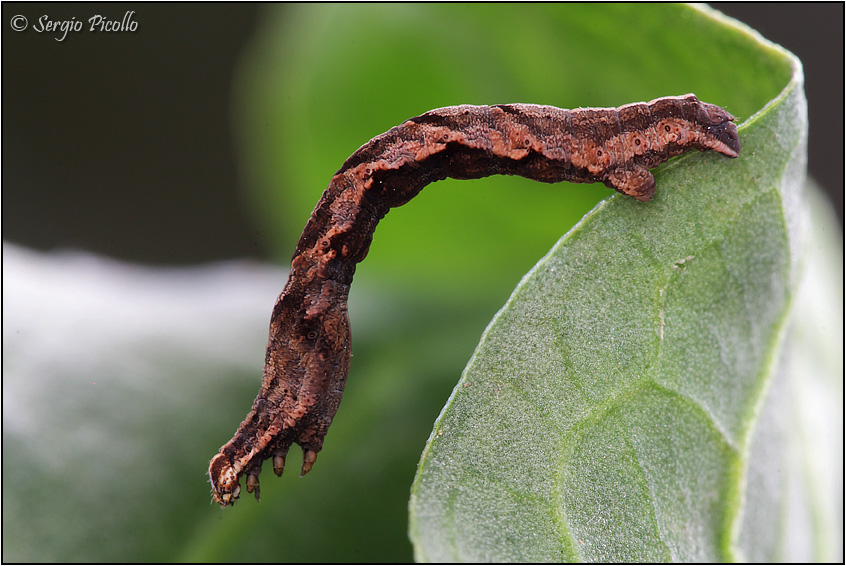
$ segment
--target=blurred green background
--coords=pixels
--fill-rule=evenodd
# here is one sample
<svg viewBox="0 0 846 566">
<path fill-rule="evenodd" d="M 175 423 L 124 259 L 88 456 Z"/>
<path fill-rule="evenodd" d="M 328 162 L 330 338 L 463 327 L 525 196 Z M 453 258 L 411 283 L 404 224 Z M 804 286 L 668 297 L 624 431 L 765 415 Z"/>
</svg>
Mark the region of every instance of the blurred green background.
<svg viewBox="0 0 846 566">
<path fill-rule="evenodd" d="M 612 190 L 586 185 L 548 186 L 516 178 L 436 183 L 380 224 L 370 256 L 360 267 L 351 300 L 355 356 L 344 402 L 313 473 L 306 478 L 263 476 L 261 506 L 247 499 L 225 513 L 210 505 L 204 466 L 246 413 L 256 392 L 270 307 L 284 280 L 284 272 L 251 262 L 206 268 L 138 268 L 86 256 L 36 253 L 4 245 L 4 328 L 3 559 L 9 561 L 410 561 L 406 504 L 417 461 L 431 427 L 488 321 L 522 276 L 575 221 Z M 687 8 L 623 6 L 608 20 L 602 6 L 341 5 L 50 5 L 4 3 L 4 22 L 21 13 L 32 24 L 46 13 L 53 21 L 135 11 L 137 33 L 72 34 L 62 42 L 32 31 L 3 34 L 3 241 L 41 250 L 79 248 L 134 262 L 181 266 L 234 258 L 261 258 L 285 267 L 299 232 L 331 175 L 358 146 L 406 118 L 439 106 L 461 103 L 535 102 L 563 106 L 608 106 L 692 91 L 745 119 L 787 80 L 774 73 L 771 85 L 744 85 L 737 62 L 710 59 L 707 30 L 685 22 Z M 811 115 L 811 166 L 842 201 L 842 91 L 833 104 L 814 103 L 814 87 L 831 93 L 832 56 L 842 57 L 842 5 L 812 6 L 783 13 L 771 6 L 756 13 L 790 23 L 796 52 L 813 43 L 825 56 L 806 59 Z M 701 54 L 674 68 L 637 48 L 648 41 L 674 53 Z M 838 131 L 816 151 L 815 108 L 823 108 Z M 825 60 L 826 75 L 815 75 L 815 60 Z M 664 18 L 682 18 L 669 32 Z"/>
</svg>

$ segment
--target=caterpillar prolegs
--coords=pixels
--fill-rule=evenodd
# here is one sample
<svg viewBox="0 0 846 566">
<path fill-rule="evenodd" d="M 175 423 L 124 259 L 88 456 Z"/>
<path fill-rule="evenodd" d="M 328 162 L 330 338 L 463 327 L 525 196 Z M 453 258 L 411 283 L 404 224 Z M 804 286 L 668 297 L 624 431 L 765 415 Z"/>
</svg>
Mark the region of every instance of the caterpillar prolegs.
<svg viewBox="0 0 846 566">
<path fill-rule="evenodd" d="M 209 474 L 214 500 L 224 507 L 239 498 L 241 476 L 246 475 L 246 491 L 259 495 L 259 474 L 264 461 L 270 459 L 276 475 L 282 475 L 289 446 L 295 443 L 303 447 L 302 475 L 311 469 L 341 400 L 349 367 L 351 343 L 346 301 L 357 263 L 366 257 L 377 222 L 392 208 L 405 204 L 429 183 L 447 178 L 472 179 L 498 174 L 517 175 L 545 182 L 601 182 L 640 201 L 651 200 L 656 183 L 649 169 L 691 149 L 712 150 L 733 158 L 739 156 L 740 144 L 733 116 L 718 106 L 701 102 L 692 94 L 610 108 L 586 108 L 571 110 L 528 104 L 484 106 L 463 105 L 437 109 L 411 119 L 370 140 L 349 157 L 330 182 L 308 220 L 294 253 L 289 278 L 273 309 L 261 387 L 252 408 L 233 437 L 210 461 Z"/>
</svg>

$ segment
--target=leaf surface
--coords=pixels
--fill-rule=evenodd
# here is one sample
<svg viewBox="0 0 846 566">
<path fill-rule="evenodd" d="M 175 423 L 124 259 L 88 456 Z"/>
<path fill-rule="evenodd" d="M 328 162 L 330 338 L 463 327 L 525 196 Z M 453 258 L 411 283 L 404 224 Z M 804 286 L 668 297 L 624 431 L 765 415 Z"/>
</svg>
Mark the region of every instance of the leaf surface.
<svg viewBox="0 0 846 566">
<path fill-rule="evenodd" d="M 656 199 L 646 205 L 615 196 L 597 206 L 525 277 L 486 332 L 437 423 L 422 458 L 410 501 L 411 533 L 418 561 L 734 561 L 744 556 L 737 537 L 742 517 L 751 432 L 775 367 L 798 274 L 806 136 L 806 106 L 799 63 L 788 54 L 760 46 L 793 70 L 793 77 L 776 98 L 740 128 L 742 155 L 732 162 L 711 154 L 687 155 L 658 168 Z"/>
</svg>

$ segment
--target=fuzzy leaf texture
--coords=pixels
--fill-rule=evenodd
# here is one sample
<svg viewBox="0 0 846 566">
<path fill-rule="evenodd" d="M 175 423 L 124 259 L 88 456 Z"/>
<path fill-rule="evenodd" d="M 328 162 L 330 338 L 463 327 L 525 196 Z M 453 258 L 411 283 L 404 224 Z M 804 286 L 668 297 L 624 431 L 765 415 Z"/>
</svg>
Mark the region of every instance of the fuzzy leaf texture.
<svg viewBox="0 0 846 566">
<path fill-rule="evenodd" d="M 410 502 L 411 534 L 418 561 L 612 562 L 778 560 L 793 555 L 779 534 L 791 522 L 788 505 L 760 486 L 780 483 L 785 435 L 758 433 L 759 417 L 784 398 L 773 384 L 800 271 L 804 220 L 802 194 L 805 173 L 807 116 L 800 63 L 791 55 L 762 42 L 754 48 L 792 71 L 784 90 L 741 126 L 742 156 L 731 164 L 712 155 L 687 155 L 658 169 L 656 199 L 645 206 L 617 196 L 598 205 L 534 267 L 491 323 L 436 424 L 419 467 Z M 723 28 L 714 35 L 755 35 L 714 18 Z M 715 17 L 705 10 L 694 17 Z"/>
</svg>

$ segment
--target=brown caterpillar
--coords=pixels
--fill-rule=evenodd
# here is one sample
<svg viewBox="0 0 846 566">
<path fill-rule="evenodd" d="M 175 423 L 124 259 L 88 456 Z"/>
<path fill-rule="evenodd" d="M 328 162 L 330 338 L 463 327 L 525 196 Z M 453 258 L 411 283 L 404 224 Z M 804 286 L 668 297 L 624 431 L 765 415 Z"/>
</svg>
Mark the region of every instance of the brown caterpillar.
<svg viewBox="0 0 846 566">
<path fill-rule="evenodd" d="M 214 500 L 224 507 L 239 498 L 241 476 L 247 474 L 246 490 L 259 496 L 259 475 L 263 461 L 271 458 L 275 475 L 282 475 L 288 450 L 294 442 L 304 450 L 301 476 L 311 469 L 341 400 L 350 362 L 350 334 L 346 300 L 357 263 L 366 257 L 377 222 L 392 208 L 405 204 L 429 183 L 449 177 L 461 179 L 479 178 L 496 174 L 517 175 L 545 182 L 601 182 L 643 202 L 651 199 L 656 183 L 649 169 L 692 148 L 715 151 L 732 158 L 739 154 L 740 144 L 733 116 L 717 106 L 701 102 L 691 94 L 610 108 L 562 109 L 539 105 L 456 106 L 437 109 L 411 119 L 366 143 L 349 157 L 333 178 L 313 211 L 296 247 L 288 280 L 273 309 L 261 388 L 251 410 L 233 437 L 210 462 L 209 473 Z"/>
</svg>

